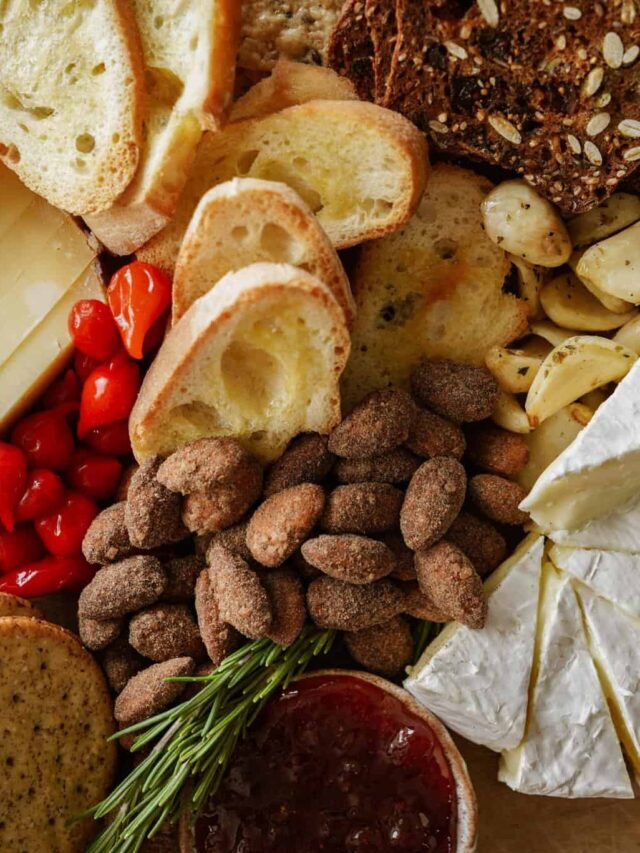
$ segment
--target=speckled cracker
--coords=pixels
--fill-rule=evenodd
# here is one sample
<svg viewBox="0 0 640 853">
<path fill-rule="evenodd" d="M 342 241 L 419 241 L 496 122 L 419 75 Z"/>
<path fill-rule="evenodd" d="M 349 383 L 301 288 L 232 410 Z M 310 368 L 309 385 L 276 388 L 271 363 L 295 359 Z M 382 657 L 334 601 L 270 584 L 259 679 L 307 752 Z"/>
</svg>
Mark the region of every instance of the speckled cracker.
<svg viewBox="0 0 640 853">
<path fill-rule="evenodd" d="M 101 800 L 110 789 L 116 768 L 116 746 L 105 741 L 114 731 L 111 700 L 105 680 L 97 664 L 73 634 L 55 625 L 30 618 L 0 618 L 0 703 L 2 722 L 0 749 L 3 785 L 0 801 L 0 850 L 57 853 L 75 853 L 84 849 L 96 826 L 90 818 L 67 826 L 69 819 Z"/>
<path fill-rule="evenodd" d="M 17 596 L 6 593 L 0 592 L 0 617 L 9 617 L 20 616 L 34 618 L 43 618 L 40 610 L 34 606 L 31 602 Z"/>
</svg>

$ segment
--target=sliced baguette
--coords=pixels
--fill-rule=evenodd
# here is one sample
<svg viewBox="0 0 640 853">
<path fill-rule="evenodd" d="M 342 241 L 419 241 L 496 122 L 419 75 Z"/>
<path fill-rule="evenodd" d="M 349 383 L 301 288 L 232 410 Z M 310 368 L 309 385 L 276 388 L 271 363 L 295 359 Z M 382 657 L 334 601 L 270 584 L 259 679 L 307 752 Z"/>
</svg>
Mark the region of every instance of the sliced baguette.
<svg viewBox="0 0 640 853">
<path fill-rule="evenodd" d="M 92 3 L 75 0 L 65 3 L 63 14 L 59 3 L 17 0 L 0 5 L 0 159 L 17 173 L 24 183 L 56 206 L 78 215 L 104 210 L 126 189 L 136 170 L 142 138 L 143 68 L 138 35 L 125 0 L 96 0 Z"/>
<path fill-rule="evenodd" d="M 343 248 L 394 231 L 412 215 L 422 194 L 428 167 L 425 138 L 415 127 L 397 114 L 371 104 L 357 101 L 319 101 L 291 107 L 264 118 L 235 123 L 216 134 L 206 134 L 201 144 L 190 178 L 180 199 L 175 216 L 168 226 L 140 250 L 137 257 L 172 272 L 182 238 L 199 200 L 208 189 L 234 177 L 245 176 L 285 182 L 296 190 L 314 212 L 336 248 Z"/>
<path fill-rule="evenodd" d="M 258 262 L 287 263 L 305 270 L 328 285 L 344 311 L 348 326 L 352 324 L 355 314 L 354 301 L 346 274 L 332 244 L 307 205 L 294 190 L 284 184 L 250 178 L 231 180 L 208 191 L 200 201 L 187 230 L 178 255 L 173 282 L 173 323 L 177 321 L 196 299 L 208 292 L 226 274 Z"/>
<path fill-rule="evenodd" d="M 258 457 L 266 461 L 278 457 L 290 439 L 301 431 L 328 433 L 340 420 L 339 380 L 351 346 L 342 310 L 328 287 L 310 274 L 289 265 L 256 264 L 224 277 L 215 288 L 196 301 L 169 332 L 145 378 L 128 424 L 134 454 L 139 462 L 157 453 L 165 457 L 185 443 L 207 436 L 235 436 Z"/>
<path fill-rule="evenodd" d="M 141 34 L 144 55 L 147 98 L 144 126 L 145 143 L 139 168 L 131 185 L 113 208 L 86 219 L 87 223 L 104 245 L 116 255 L 130 254 L 165 226 L 173 212 L 179 195 L 187 179 L 204 128 L 217 130 L 232 101 L 236 50 L 239 35 L 240 13 L 236 0 L 191 0 L 177 4 L 172 0 L 134 0 L 133 5 Z"/>
<path fill-rule="evenodd" d="M 482 227 L 480 203 L 492 187 L 489 181 L 468 170 L 441 164 L 434 167 L 424 197 L 414 217 L 396 233 L 363 247 L 353 281 L 358 316 L 353 331 L 352 355 L 343 380 L 343 402 L 347 412 L 369 392 L 387 383 L 406 386 L 412 369 L 422 357 L 444 357 L 479 365 L 484 363 L 485 353 L 494 345 L 505 345 L 523 334 L 527 327 L 527 303 L 502 291 L 511 264 L 505 252 L 489 240 Z"/>
<path fill-rule="evenodd" d="M 312 100 L 357 100 L 358 96 L 351 81 L 328 68 L 283 60 L 278 61 L 270 76 L 260 81 L 250 88 L 233 106 L 230 117 L 231 122 L 264 116 L 294 105 L 305 103 Z"/>
</svg>

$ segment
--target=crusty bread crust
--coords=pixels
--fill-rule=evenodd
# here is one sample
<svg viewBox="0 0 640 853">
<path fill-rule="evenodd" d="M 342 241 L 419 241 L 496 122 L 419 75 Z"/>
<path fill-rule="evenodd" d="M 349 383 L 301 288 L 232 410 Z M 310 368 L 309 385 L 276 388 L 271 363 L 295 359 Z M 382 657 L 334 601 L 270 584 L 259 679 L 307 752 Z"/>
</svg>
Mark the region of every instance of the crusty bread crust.
<svg viewBox="0 0 640 853">
<path fill-rule="evenodd" d="M 129 421 L 129 431 L 134 455 L 139 462 L 157 453 L 166 455 L 176 449 L 166 434 L 166 413 L 174 409 L 173 401 L 186 395 L 192 401 L 198 401 L 195 392 L 186 388 L 185 371 L 201 363 L 213 346 L 217 336 L 222 335 L 249 310 L 274 296 L 286 299 L 287 293 L 303 294 L 317 306 L 331 324 L 332 374 L 322 377 L 326 388 L 324 409 L 308 424 L 301 423 L 291 424 L 291 432 L 285 440 L 282 435 L 283 426 L 273 414 L 261 425 L 264 432 L 273 429 L 278 436 L 277 447 L 267 443 L 257 447 L 249 440 L 249 448 L 264 459 L 275 458 L 293 435 L 306 430 L 328 432 L 339 422 L 341 412 L 338 382 L 347 360 L 350 348 L 350 338 L 342 310 L 327 285 L 305 272 L 289 265 L 261 263 L 253 265 L 226 276 L 214 289 L 192 304 L 176 325 L 172 327 L 145 377 Z M 203 429 L 201 437 L 216 435 L 215 416 Z M 295 359 L 300 354 L 292 352 L 291 357 Z M 310 400 L 310 406 L 317 406 L 316 401 Z M 241 441 L 251 437 L 238 436 Z"/>
<path fill-rule="evenodd" d="M 72 78 L 75 66 L 69 54 L 49 56 L 42 51 L 40 39 L 56 28 L 58 20 L 53 4 L 40 4 L 35 11 L 29 3 L 4 12 L 3 37 L 0 41 L 0 86 L 10 95 L 15 91 L 21 108 L 17 111 L 8 105 L 0 106 L 0 160 L 16 172 L 24 183 L 54 205 L 78 216 L 106 209 L 126 189 L 136 171 L 142 139 L 142 114 L 144 95 L 144 75 L 139 35 L 126 0 L 98 0 L 97 10 L 103 14 L 102 26 L 108 27 L 118 49 L 117 55 L 104 56 L 106 70 L 98 74 L 99 58 L 95 47 L 102 33 L 93 33 L 93 43 L 84 46 L 86 55 L 78 53 L 78 34 L 74 31 L 77 62 L 98 63 L 93 70 L 79 69 L 78 74 L 95 74 L 96 91 L 104 79 L 110 78 L 114 88 L 109 94 L 115 103 L 94 118 L 99 125 L 104 115 L 110 115 L 110 124 L 93 137 L 93 148 L 86 149 L 80 140 L 58 138 L 57 133 L 77 133 L 78 124 L 69 119 L 60 130 L 59 121 L 61 116 L 78 105 L 73 99 Z M 51 113 L 37 116 L 37 134 L 33 133 L 33 112 L 46 106 L 37 102 L 47 89 L 53 104 L 47 106 Z M 51 42 L 48 50 L 66 49 L 66 42 L 59 33 L 57 42 Z M 47 67 L 32 66 L 27 56 L 32 50 Z M 66 76 L 57 85 L 47 76 L 61 73 L 62 64 Z M 93 131 L 91 116 L 86 116 L 82 128 Z M 16 69 L 20 69 L 21 80 L 13 80 Z M 33 75 L 33 79 L 24 80 L 27 73 Z M 21 52 L 16 49 L 18 42 L 23 46 Z M 26 85 L 34 91 L 23 91 Z"/>
<path fill-rule="evenodd" d="M 182 242 L 174 273 L 172 299 L 172 323 L 176 323 L 195 300 L 210 290 L 227 273 L 260 261 L 289 263 L 300 266 L 329 286 L 344 312 L 349 326 L 355 318 L 355 306 L 348 279 L 335 250 L 308 206 L 297 193 L 285 184 L 249 178 L 231 180 L 208 191 L 199 202 Z M 268 245 L 266 228 L 270 226 L 277 228 L 276 245 L 272 250 Z M 296 251 L 304 250 L 304 257 L 287 257 L 290 242 Z M 234 243 L 234 228 L 244 228 L 240 243 Z M 256 240 L 247 247 L 249 226 L 256 232 Z M 283 248 L 278 244 L 281 233 L 289 239 Z"/>
<path fill-rule="evenodd" d="M 230 124 L 219 134 L 205 134 L 189 180 L 181 197 L 173 221 L 137 253 L 139 259 L 155 264 L 172 274 L 179 247 L 194 209 L 202 196 L 211 187 L 238 175 L 285 181 L 317 202 L 317 218 L 336 248 L 344 248 L 394 231 L 412 215 L 422 195 L 428 171 L 427 149 L 424 135 L 402 116 L 368 103 L 356 101 L 311 101 L 263 118 Z M 367 199 L 372 202 L 384 183 L 397 178 L 396 196 L 383 200 L 382 211 L 366 211 Z M 279 149 L 275 140 L 287 137 L 288 146 Z M 295 171 L 298 155 L 305 163 L 300 171 Z M 317 164 L 323 156 L 328 165 L 321 171 Z M 362 162 L 365 144 L 371 163 Z M 328 192 L 327 181 L 335 181 L 335 188 Z M 390 163 L 384 171 L 380 169 L 385 157 Z M 354 146 L 349 154 L 345 153 L 347 144 Z M 372 195 L 365 196 L 365 190 L 370 188 Z"/>
<path fill-rule="evenodd" d="M 348 78 L 340 76 L 332 69 L 284 60 L 278 60 L 270 76 L 258 82 L 236 101 L 230 115 L 230 121 L 237 121 L 264 116 L 297 104 L 301 104 L 313 100 L 358 100 L 354 86 Z"/>
<path fill-rule="evenodd" d="M 119 255 L 131 254 L 164 227 L 171 217 L 194 160 L 203 129 L 219 130 L 231 106 L 234 86 L 235 60 L 240 28 L 240 11 L 236 0 L 209 0 L 193 7 L 198 16 L 194 31 L 199 35 L 189 78 L 185 80 L 183 92 L 174 105 L 166 125 L 162 120 L 156 128 L 153 121 L 147 123 L 146 132 L 147 138 L 138 170 L 131 184 L 113 207 L 87 219 L 88 225 L 110 252 Z"/>
</svg>

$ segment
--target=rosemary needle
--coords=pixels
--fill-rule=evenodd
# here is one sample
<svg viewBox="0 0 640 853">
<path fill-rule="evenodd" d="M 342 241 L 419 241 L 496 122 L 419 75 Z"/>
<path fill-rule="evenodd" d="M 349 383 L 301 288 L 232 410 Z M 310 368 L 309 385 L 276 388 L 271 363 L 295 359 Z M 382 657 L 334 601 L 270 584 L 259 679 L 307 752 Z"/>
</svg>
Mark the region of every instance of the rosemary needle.
<svg viewBox="0 0 640 853">
<path fill-rule="evenodd" d="M 266 639 L 248 643 L 228 657 L 208 676 L 167 679 L 197 685 L 200 689 L 196 694 L 182 703 L 119 732 L 114 738 L 127 734 L 138 734 L 131 750 L 137 751 L 154 743 L 149 754 L 103 801 L 83 814 L 98 819 L 109 815 L 109 824 L 87 849 L 87 853 L 136 853 L 147 838 L 152 838 L 167 821 L 175 822 L 186 803 L 194 819 L 220 784 L 235 748 L 273 693 L 304 672 L 313 658 L 330 652 L 336 632 L 308 625 L 291 647 L 283 648 Z M 187 783 L 191 792 L 187 802 L 184 793 Z"/>
</svg>

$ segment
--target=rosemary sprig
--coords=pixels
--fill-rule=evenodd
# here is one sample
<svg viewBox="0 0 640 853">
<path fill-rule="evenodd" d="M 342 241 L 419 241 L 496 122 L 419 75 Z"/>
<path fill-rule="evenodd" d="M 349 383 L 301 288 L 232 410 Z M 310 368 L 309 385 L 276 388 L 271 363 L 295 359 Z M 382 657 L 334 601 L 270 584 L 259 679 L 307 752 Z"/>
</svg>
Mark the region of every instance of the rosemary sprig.
<svg viewBox="0 0 640 853">
<path fill-rule="evenodd" d="M 211 794 L 218 789 L 235 748 L 273 693 L 305 670 L 314 657 L 325 654 L 331 649 L 336 635 L 334 631 L 317 629 L 309 624 L 291 646 L 283 648 L 266 639 L 246 644 L 224 660 L 214 672 L 206 676 L 168 679 L 201 684 L 201 689 L 188 700 L 118 733 L 115 737 L 133 733 L 138 735 L 132 747 L 133 753 L 154 742 L 149 755 L 99 804 L 84 814 L 99 819 L 110 814 L 110 823 L 88 848 L 86 853 L 136 853 L 146 839 L 153 837 L 166 821 L 176 821 L 183 806 L 185 784 L 191 782 L 188 806 L 194 820 Z"/>
<path fill-rule="evenodd" d="M 437 623 L 420 620 L 417 624 L 414 633 L 414 654 L 413 665 L 415 666 L 418 662 L 426 648 L 439 633 L 443 626 Z"/>
</svg>

